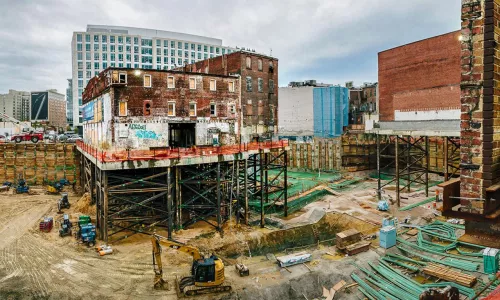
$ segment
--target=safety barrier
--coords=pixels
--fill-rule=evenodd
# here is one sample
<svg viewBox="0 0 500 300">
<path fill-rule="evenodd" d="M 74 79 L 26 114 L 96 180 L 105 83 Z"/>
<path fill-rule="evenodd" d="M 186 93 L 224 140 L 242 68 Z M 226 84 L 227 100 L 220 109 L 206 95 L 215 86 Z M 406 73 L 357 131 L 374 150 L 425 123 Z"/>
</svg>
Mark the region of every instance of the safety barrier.
<svg viewBox="0 0 500 300">
<path fill-rule="evenodd" d="M 248 151 L 257 151 L 267 149 L 277 149 L 285 147 L 289 145 L 288 140 L 256 142 L 225 146 L 194 146 L 190 148 L 167 148 L 143 150 L 137 149 L 125 149 L 107 150 L 99 149 L 82 141 L 77 141 L 77 145 L 80 149 L 94 157 L 101 162 L 115 162 L 141 160 L 159 160 L 172 159 L 191 158 L 204 156 L 236 154 Z"/>
</svg>

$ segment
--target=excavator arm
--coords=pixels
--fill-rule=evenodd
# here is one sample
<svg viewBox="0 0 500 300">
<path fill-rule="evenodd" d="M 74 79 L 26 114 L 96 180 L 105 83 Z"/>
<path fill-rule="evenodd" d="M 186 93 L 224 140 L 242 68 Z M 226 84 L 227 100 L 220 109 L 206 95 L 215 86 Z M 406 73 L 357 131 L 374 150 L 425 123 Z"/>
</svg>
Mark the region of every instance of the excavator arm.
<svg viewBox="0 0 500 300">
<path fill-rule="evenodd" d="M 170 289 L 167 281 L 164 280 L 162 276 L 163 275 L 161 255 L 162 249 L 162 245 L 167 246 L 170 248 L 183 252 L 190 254 L 194 260 L 204 259 L 197 248 L 174 241 L 168 239 L 159 235 L 155 234 L 151 236 L 152 247 L 153 265 L 155 274 L 154 285 L 154 289 Z"/>
</svg>

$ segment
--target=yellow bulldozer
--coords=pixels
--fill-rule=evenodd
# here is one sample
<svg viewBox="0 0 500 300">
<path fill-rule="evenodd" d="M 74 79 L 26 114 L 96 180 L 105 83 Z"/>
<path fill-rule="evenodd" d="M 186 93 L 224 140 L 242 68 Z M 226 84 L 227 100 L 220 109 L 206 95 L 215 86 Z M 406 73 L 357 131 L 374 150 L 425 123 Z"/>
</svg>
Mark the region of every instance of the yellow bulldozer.
<svg viewBox="0 0 500 300">
<path fill-rule="evenodd" d="M 155 271 L 154 286 L 155 289 L 170 289 L 169 283 L 163 279 L 163 272 L 161 256 L 162 250 L 162 245 L 166 246 L 173 249 L 187 253 L 193 257 L 193 261 L 191 269 L 191 276 L 184 277 L 177 281 L 179 292 L 187 296 L 192 296 L 202 294 L 218 293 L 231 291 L 231 286 L 223 284 L 225 280 L 224 269 L 224 264 L 222 260 L 213 254 L 208 258 L 203 257 L 200 252 L 196 247 L 190 246 L 179 242 L 173 241 L 159 235 L 154 234 L 151 238 L 152 243 L 153 263 L 154 273 Z"/>
</svg>

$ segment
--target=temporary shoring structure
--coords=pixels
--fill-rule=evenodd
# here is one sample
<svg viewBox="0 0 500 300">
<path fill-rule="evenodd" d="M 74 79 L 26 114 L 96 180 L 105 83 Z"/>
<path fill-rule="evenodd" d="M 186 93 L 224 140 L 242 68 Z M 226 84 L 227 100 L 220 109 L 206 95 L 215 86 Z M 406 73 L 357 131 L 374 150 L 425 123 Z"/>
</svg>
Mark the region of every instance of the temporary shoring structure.
<svg viewBox="0 0 500 300">
<path fill-rule="evenodd" d="M 378 129 L 373 131 L 378 134 L 376 138 L 377 146 L 377 156 L 378 198 L 381 199 L 382 189 L 387 186 L 394 184 L 396 187 L 396 198 L 397 206 L 400 207 L 400 193 L 404 191 L 410 193 L 412 184 L 419 183 L 425 185 L 425 190 L 426 196 L 428 196 L 429 184 L 429 165 L 430 157 L 429 140 L 431 137 L 435 139 L 442 139 L 444 145 L 443 174 L 446 180 L 451 176 L 457 175 L 458 169 L 455 164 L 459 160 L 460 136 L 459 120 L 439 120 L 437 121 L 382 122 L 381 121 Z M 384 182 L 381 181 L 385 179 L 389 179 Z"/>
<path fill-rule="evenodd" d="M 287 211 L 286 175 L 288 146 L 260 148 L 255 151 L 242 151 L 229 155 L 217 155 L 195 158 L 180 158 L 175 160 L 174 165 L 172 160 L 134 161 L 112 162 L 108 163 L 100 161 L 80 146 L 82 173 L 81 178 L 84 191 L 89 193 L 97 208 L 96 222 L 99 238 L 105 241 L 116 241 L 141 232 L 148 233 L 152 228 L 164 227 L 171 238 L 173 230 L 185 228 L 199 221 L 204 221 L 221 232 L 225 222 L 235 215 L 237 222 L 248 223 L 249 215 L 248 201 L 261 201 L 261 226 L 264 226 L 266 210 L 277 203 L 284 204 L 285 216 Z M 270 174 L 269 170 L 278 170 L 278 175 Z"/>
</svg>

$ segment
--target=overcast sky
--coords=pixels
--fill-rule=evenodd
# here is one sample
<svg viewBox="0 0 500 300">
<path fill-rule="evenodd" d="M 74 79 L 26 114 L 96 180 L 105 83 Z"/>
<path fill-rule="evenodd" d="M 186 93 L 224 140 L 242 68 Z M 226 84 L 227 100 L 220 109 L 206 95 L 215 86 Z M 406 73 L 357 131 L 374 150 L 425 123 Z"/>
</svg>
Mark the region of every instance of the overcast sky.
<svg viewBox="0 0 500 300">
<path fill-rule="evenodd" d="M 73 31 L 85 31 L 87 24 L 103 24 L 167 30 L 220 38 L 226 46 L 244 46 L 266 54 L 270 53 L 279 59 L 279 86 L 287 85 L 289 81 L 316 79 L 320 82 L 339 84 L 352 80 L 357 84 L 377 81 L 377 52 L 414 41 L 460 29 L 460 0 L 261 0 L 189 0 L 136 0 L 91 0 L 81 1 L 59 0 L 0 0 L 0 94 L 12 89 L 29 91 L 55 88 L 64 93 L 71 74 L 71 40 Z"/>
</svg>

